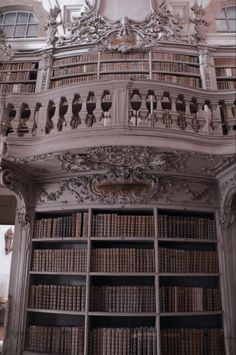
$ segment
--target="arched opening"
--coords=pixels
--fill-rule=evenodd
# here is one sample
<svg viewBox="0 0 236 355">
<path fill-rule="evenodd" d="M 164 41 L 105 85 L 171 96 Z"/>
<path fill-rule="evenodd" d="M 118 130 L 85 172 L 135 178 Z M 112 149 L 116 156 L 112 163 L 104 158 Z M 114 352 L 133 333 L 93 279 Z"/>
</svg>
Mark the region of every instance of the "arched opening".
<svg viewBox="0 0 236 355">
<path fill-rule="evenodd" d="M 0 188 L 0 249 L 0 310 L 0 354 L 2 350 L 5 332 L 4 328 L 6 327 L 7 321 L 8 296 L 9 292 L 9 287 L 11 267 L 12 257 L 12 249 L 14 238 L 14 229 L 16 209 L 16 198 L 14 194 L 3 188 Z"/>
</svg>

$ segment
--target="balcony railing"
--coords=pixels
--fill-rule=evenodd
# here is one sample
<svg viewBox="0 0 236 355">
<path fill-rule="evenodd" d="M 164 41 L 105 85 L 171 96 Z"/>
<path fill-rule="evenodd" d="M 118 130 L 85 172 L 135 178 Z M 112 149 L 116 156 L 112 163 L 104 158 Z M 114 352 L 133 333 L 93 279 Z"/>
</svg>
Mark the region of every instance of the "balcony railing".
<svg viewBox="0 0 236 355">
<path fill-rule="evenodd" d="M 34 94 L 27 96 L 19 94 L 10 94 L 2 97 L 1 122 L 1 135 L 19 139 L 23 142 L 25 138 L 33 140 L 36 138 L 49 137 L 63 133 L 78 132 L 87 134 L 91 131 L 101 131 L 108 128 L 110 132 L 117 128 L 128 129 L 130 134 L 132 130 L 145 131 L 145 136 L 156 134 L 168 134 L 174 137 L 204 137 L 208 140 L 213 137 L 230 138 L 234 139 L 235 135 L 236 113 L 236 105 L 234 93 L 213 92 L 205 92 L 201 90 L 183 88 L 173 85 L 142 81 L 116 80 L 118 81 L 102 81 L 63 89 L 51 90 L 49 98 L 48 93 Z"/>
</svg>

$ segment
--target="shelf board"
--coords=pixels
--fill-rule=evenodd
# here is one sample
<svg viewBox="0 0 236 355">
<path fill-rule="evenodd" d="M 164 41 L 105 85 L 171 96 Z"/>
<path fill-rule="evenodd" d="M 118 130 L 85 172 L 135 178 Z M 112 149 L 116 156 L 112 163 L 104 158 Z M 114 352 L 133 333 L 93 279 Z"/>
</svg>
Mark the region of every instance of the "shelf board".
<svg viewBox="0 0 236 355">
<path fill-rule="evenodd" d="M 173 61 L 175 60 L 157 59 L 152 59 L 152 63 L 156 62 L 159 63 L 173 63 L 184 64 L 192 66 L 196 66 L 199 67 L 199 63 L 184 61 L 179 60 Z"/>
<path fill-rule="evenodd" d="M 160 276 L 172 276 L 176 277 L 191 276 L 206 276 L 204 277 L 220 276 L 220 273 L 218 272 L 161 272 L 157 275 Z"/>
<path fill-rule="evenodd" d="M 171 238 L 167 237 L 165 238 L 158 238 L 158 242 L 179 242 L 196 243 L 216 243 L 218 242 L 217 239 L 202 239 L 186 238 Z"/>
<path fill-rule="evenodd" d="M 121 58 L 123 59 L 102 59 L 101 58 L 100 63 L 109 63 L 120 62 L 118 63 L 123 62 L 143 62 L 148 63 L 149 61 L 149 59 L 148 58 L 144 59 L 137 59 L 139 58 L 133 59 L 127 59 L 123 58 L 125 59 Z"/>
<path fill-rule="evenodd" d="M 96 64 L 99 62 L 97 61 L 89 61 L 87 62 L 81 62 L 71 63 L 67 63 L 65 64 L 52 66 L 51 70 L 52 68 L 52 70 L 55 69 L 66 67 L 70 67 L 82 65 L 92 64 Z"/>
<path fill-rule="evenodd" d="M 115 74 L 119 75 L 120 74 L 128 74 L 132 73 L 145 74 L 149 74 L 149 70 L 148 69 L 138 70 L 132 69 L 128 69 L 130 70 L 111 70 L 101 71 L 100 70 L 99 75 L 106 75 Z"/>
<path fill-rule="evenodd" d="M 236 76 L 217 76 L 216 79 L 219 80 L 236 80 Z"/>
<path fill-rule="evenodd" d="M 215 315 L 221 315 L 224 313 L 221 311 L 201 311 L 197 312 L 165 312 L 161 312 L 158 314 L 162 317 L 167 317 L 190 316 L 198 316 Z"/>
<path fill-rule="evenodd" d="M 35 274 L 36 275 L 66 275 L 70 276 L 70 275 L 74 276 L 78 275 L 79 276 L 87 275 L 87 272 L 58 272 L 54 271 L 56 272 L 40 271 L 30 271 L 29 273 L 33 275 Z"/>
<path fill-rule="evenodd" d="M 195 73 L 181 72 L 179 70 L 178 72 L 165 70 L 152 70 L 152 73 L 156 74 L 157 73 L 167 75 L 186 77 L 195 77 L 199 78 L 202 76 L 198 73 L 199 74 Z"/>
<path fill-rule="evenodd" d="M 23 80 L 15 79 L 17 80 L 9 81 L 0 81 L 0 84 L 15 84 L 30 83 L 36 83 L 37 80 L 36 79 L 34 80 Z"/>
<path fill-rule="evenodd" d="M 27 312 L 44 313 L 54 314 L 71 315 L 85 315 L 85 311 L 76 311 L 62 310 L 58 310 L 44 309 L 28 308 L 27 307 Z"/>
<path fill-rule="evenodd" d="M 32 238 L 32 242 L 48 243 L 53 242 L 64 242 L 73 243 L 71 242 L 87 243 L 88 239 L 89 238 L 80 238 L 70 237 L 72 238 L 66 237 L 60 237 L 58 238 Z"/>
<path fill-rule="evenodd" d="M 153 238 L 149 238 L 145 237 L 146 238 L 138 237 L 91 237 L 90 239 L 94 241 L 103 241 L 101 242 L 108 241 L 123 241 L 130 242 L 128 241 L 143 242 L 153 242 L 157 239 Z"/>
<path fill-rule="evenodd" d="M 157 274 L 154 272 L 89 272 L 89 275 L 94 276 L 154 276 Z"/>
<path fill-rule="evenodd" d="M 89 314 L 87 315 L 92 316 L 99 316 L 116 317 L 121 317 L 119 316 L 126 317 L 145 317 L 149 316 L 152 317 L 156 317 L 157 315 L 157 313 L 155 312 L 94 312 L 92 311 L 87 313 Z"/>
<path fill-rule="evenodd" d="M 57 76 L 53 76 L 55 77 L 51 76 L 50 79 L 51 80 L 57 80 L 66 78 L 77 77 L 92 75 L 97 75 L 97 72 L 84 72 L 86 73 L 82 72 L 84 73 L 78 73 L 68 74 Z"/>
</svg>

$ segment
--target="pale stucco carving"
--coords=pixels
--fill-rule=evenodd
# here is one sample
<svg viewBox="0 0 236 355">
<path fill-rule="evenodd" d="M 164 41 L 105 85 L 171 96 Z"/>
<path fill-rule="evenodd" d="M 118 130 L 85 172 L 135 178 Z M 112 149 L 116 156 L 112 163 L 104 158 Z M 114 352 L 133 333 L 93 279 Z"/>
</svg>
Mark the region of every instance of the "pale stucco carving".
<svg viewBox="0 0 236 355">
<path fill-rule="evenodd" d="M 95 11 L 95 9 L 87 3 L 87 7 L 84 13 L 79 18 L 75 18 L 72 22 L 69 29 L 69 34 L 65 37 L 61 37 L 55 42 L 56 46 L 61 46 L 74 44 L 83 45 L 91 45 L 95 46 L 101 50 L 116 50 L 126 52 L 132 49 L 147 49 L 154 46 L 157 46 L 159 42 L 191 42 L 193 38 L 183 33 L 179 18 L 175 16 L 168 10 L 167 5 L 163 2 L 160 6 L 155 9 L 144 21 L 138 22 L 125 17 L 116 21 L 109 21 Z"/>
</svg>

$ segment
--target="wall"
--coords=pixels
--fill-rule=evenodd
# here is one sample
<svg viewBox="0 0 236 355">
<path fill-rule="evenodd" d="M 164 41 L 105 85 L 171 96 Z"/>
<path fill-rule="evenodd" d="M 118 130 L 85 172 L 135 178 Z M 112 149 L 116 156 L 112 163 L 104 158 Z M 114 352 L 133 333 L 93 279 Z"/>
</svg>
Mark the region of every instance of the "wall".
<svg viewBox="0 0 236 355">
<path fill-rule="evenodd" d="M 14 226 L 6 225 L 0 225 L 0 301 L 1 299 L 5 299 L 8 297 L 8 293 L 9 279 L 10 273 L 11 261 L 12 253 L 8 254 L 7 256 L 5 253 L 5 244 L 4 235 L 8 228 L 10 228 L 11 227 L 14 231 Z"/>
</svg>

